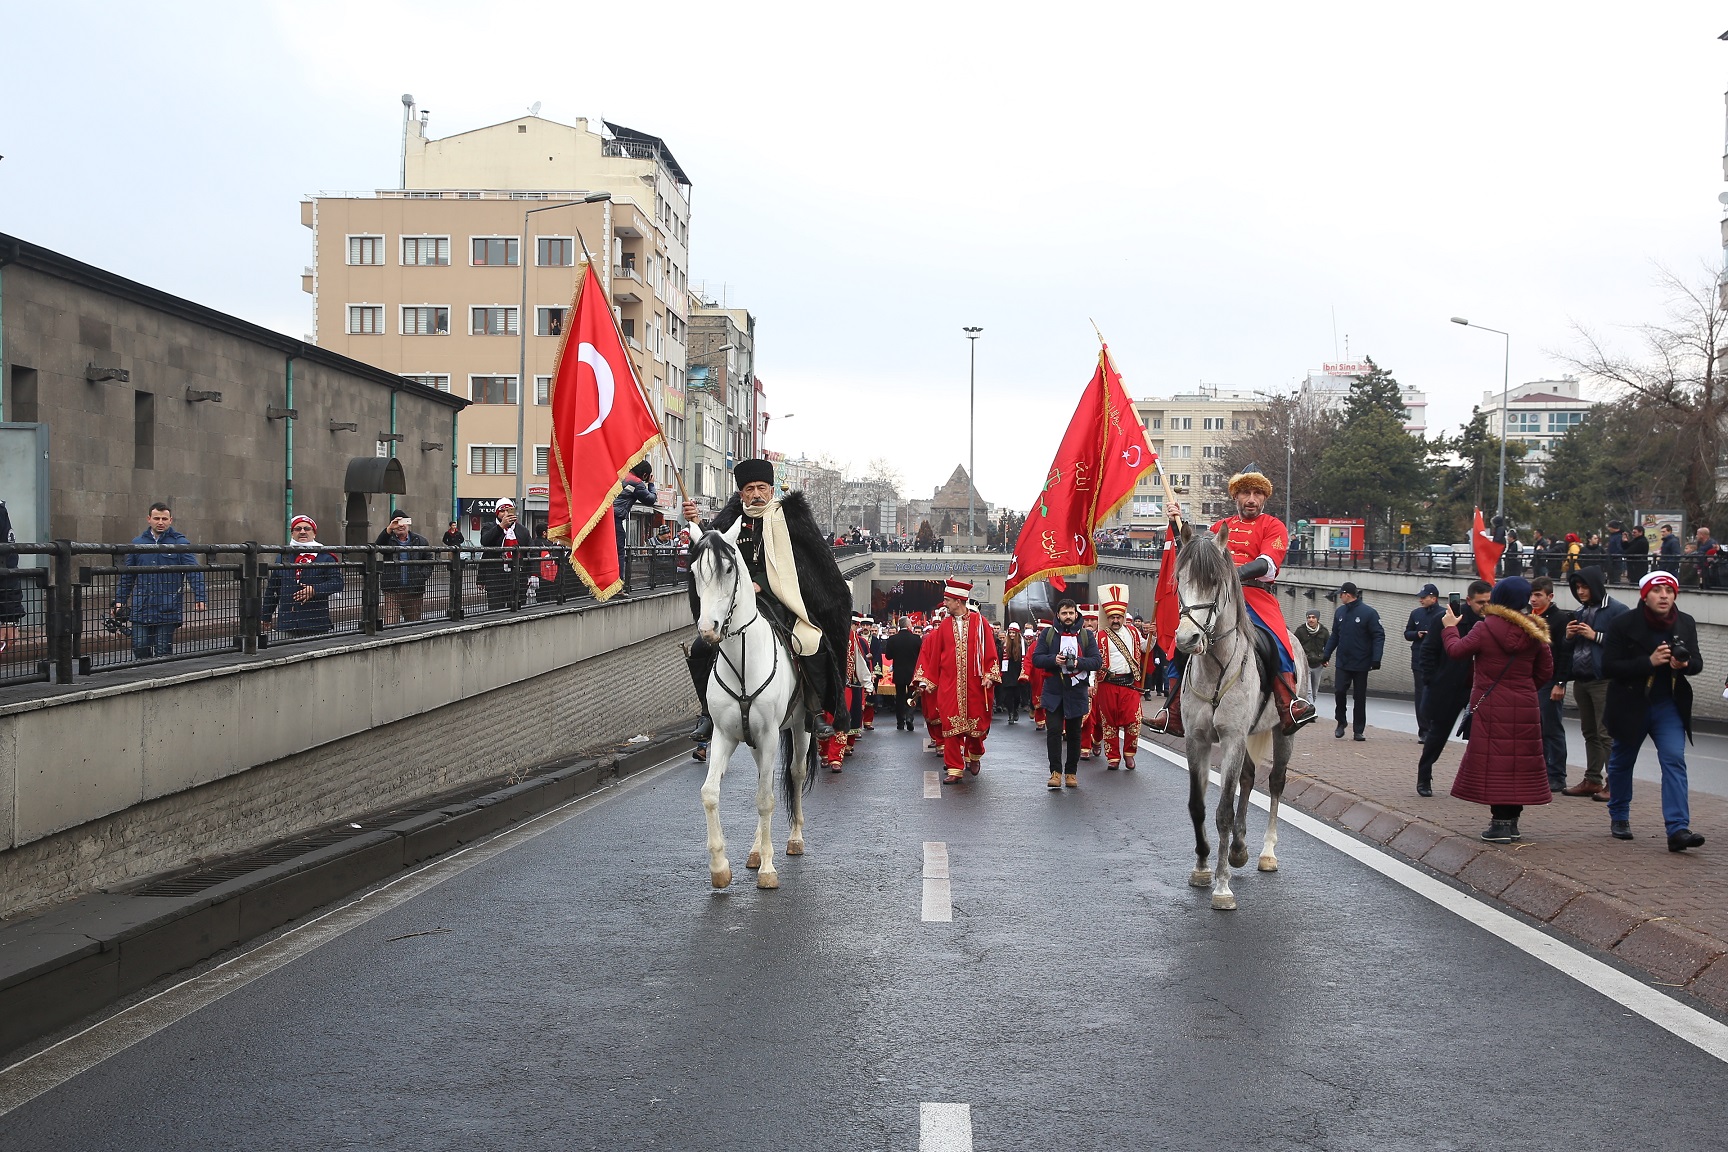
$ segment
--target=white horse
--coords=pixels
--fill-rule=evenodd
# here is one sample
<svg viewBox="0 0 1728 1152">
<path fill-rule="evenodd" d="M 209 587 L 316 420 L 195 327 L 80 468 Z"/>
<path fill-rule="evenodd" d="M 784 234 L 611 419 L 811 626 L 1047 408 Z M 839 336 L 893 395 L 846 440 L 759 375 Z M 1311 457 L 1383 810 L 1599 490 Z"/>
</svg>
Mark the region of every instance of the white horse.
<svg viewBox="0 0 1728 1152">
<path fill-rule="evenodd" d="M 1278 814 L 1294 737 L 1282 734 L 1282 721 L 1273 694 L 1263 687 L 1255 646 L 1255 627 L 1245 605 L 1240 578 L 1218 538 L 1183 524 L 1175 578 L 1180 618 L 1176 633 L 1176 648 L 1189 656 L 1182 680 L 1181 720 L 1184 726 L 1190 779 L 1189 809 L 1196 836 L 1196 865 L 1188 881 L 1195 887 L 1212 887 L 1211 906 L 1222 911 L 1238 907 L 1230 886 L 1230 867 L 1245 867 L 1248 857 L 1246 819 L 1257 764 L 1273 759 L 1267 782 L 1271 803 L 1258 867 L 1261 872 L 1275 872 Z M 1220 746 L 1221 794 L 1216 814 L 1220 858 L 1215 869 L 1207 867 L 1210 851 L 1204 824 L 1209 762 L 1214 743 Z M 1289 635 L 1289 647 L 1298 662 L 1298 683 L 1306 683 L 1306 664 L 1301 646 Z"/>
<path fill-rule="evenodd" d="M 757 887 L 775 890 L 780 884 L 774 865 L 771 834 L 775 800 L 772 786 L 775 749 L 779 750 L 790 829 L 785 852 L 792 857 L 805 852 L 802 794 L 814 776 L 807 758 L 813 751 L 796 669 L 790 651 L 760 609 L 737 542 L 742 520 L 727 532 L 704 532 L 692 522 L 689 572 L 699 605 L 697 627 L 702 637 L 718 649 L 707 693 L 707 702 L 714 729 L 701 798 L 706 817 L 711 879 L 714 889 L 729 887 L 732 874 L 718 812 L 721 781 L 733 752 L 741 742 L 751 747 L 757 767 L 757 831 L 746 866 L 758 870 Z"/>
</svg>

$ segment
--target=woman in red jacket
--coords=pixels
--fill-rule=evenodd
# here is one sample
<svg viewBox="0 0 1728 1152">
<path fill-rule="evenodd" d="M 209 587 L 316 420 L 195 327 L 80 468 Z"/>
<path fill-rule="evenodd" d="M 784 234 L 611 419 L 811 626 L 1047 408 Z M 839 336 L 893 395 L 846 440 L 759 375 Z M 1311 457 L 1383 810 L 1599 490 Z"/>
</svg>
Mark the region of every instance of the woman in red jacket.
<svg viewBox="0 0 1728 1152">
<path fill-rule="evenodd" d="M 1448 610 L 1442 618 L 1442 641 L 1449 659 L 1475 657 L 1470 702 L 1473 714 L 1467 748 L 1451 791 L 1454 797 L 1491 806 L 1491 825 L 1480 838 L 1500 844 L 1520 840 L 1518 821 L 1524 805 L 1551 802 L 1543 745 L 1538 690 L 1552 678 L 1553 664 L 1547 622 L 1527 615 L 1531 591 L 1529 580 L 1510 576 L 1495 585 L 1483 621 L 1461 638 L 1457 626 L 1460 617 Z"/>
</svg>

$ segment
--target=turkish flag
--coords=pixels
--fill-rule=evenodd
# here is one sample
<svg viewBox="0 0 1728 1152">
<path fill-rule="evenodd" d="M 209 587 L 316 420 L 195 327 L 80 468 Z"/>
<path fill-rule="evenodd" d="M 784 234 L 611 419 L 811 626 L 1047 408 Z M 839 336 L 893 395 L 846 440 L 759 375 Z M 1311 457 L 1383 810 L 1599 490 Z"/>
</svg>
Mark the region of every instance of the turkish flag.
<svg viewBox="0 0 1728 1152">
<path fill-rule="evenodd" d="M 584 265 L 566 321 L 550 395 L 553 428 L 550 457 L 548 538 L 570 541 L 572 566 L 598 600 L 607 600 L 622 587 L 619 555 L 611 518 L 612 503 L 622 477 L 642 459 L 660 434 L 658 423 L 645 400 L 602 285 L 590 263 Z"/>
<path fill-rule="evenodd" d="M 1046 477 L 1038 501 L 1028 514 L 1017 541 L 1004 592 L 1005 601 L 1038 579 L 1055 579 L 1088 571 L 1095 565 L 1093 534 L 1097 526 L 1131 497 L 1140 479 L 1155 467 L 1156 457 L 1106 347 L 1101 350 L 1096 370 L 1081 398 Z"/>
<path fill-rule="evenodd" d="M 1476 569 L 1480 578 L 1491 583 L 1495 582 L 1498 565 L 1505 548 L 1503 543 L 1496 542 L 1486 528 L 1481 510 L 1477 508 L 1474 513 L 1474 522 L 1471 536 Z"/>
<path fill-rule="evenodd" d="M 1177 536 L 1174 524 L 1168 524 L 1155 591 L 1154 623 L 1159 644 L 1168 660 L 1175 659 L 1175 636 L 1180 620 L 1180 609 L 1177 596 L 1175 571 L 1176 567 Z"/>
</svg>

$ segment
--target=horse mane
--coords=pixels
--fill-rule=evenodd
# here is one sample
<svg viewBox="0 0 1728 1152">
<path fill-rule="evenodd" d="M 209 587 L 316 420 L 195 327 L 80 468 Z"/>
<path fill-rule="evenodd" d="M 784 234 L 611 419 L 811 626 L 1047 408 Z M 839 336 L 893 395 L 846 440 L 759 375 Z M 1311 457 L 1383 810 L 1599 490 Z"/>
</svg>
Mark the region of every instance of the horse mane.
<svg viewBox="0 0 1728 1152">
<path fill-rule="evenodd" d="M 1211 531 L 1192 531 L 1188 539 L 1180 545 L 1177 555 L 1178 573 L 1187 575 L 1205 591 L 1217 590 L 1221 604 L 1228 603 L 1235 606 L 1237 611 L 1236 630 L 1241 631 L 1253 628 L 1243 604 L 1242 584 L 1234 563 Z"/>
<path fill-rule="evenodd" d="M 697 589 L 697 565 L 702 558 L 712 556 L 722 573 L 731 570 L 739 561 L 735 546 L 728 546 L 720 532 L 712 530 L 703 533 L 692 545 L 686 562 L 686 579 L 687 595 L 692 620 L 700 615 L 700 604 Z"/>
</svg>

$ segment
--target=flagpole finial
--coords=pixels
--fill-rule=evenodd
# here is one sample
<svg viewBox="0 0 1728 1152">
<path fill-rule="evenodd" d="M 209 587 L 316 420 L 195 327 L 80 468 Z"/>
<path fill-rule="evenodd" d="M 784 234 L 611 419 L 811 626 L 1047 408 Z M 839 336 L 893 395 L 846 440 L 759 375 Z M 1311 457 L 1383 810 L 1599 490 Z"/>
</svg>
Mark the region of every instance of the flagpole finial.
<svg viewBox="0 0 1728 1152">
<path fill-rule="evenodd" d="M 1089 321 L 1092 325 L 1102 348 L 1106 350 L 1108 346 L 1095 320 L 1089 319 Z"/>
</svg>

